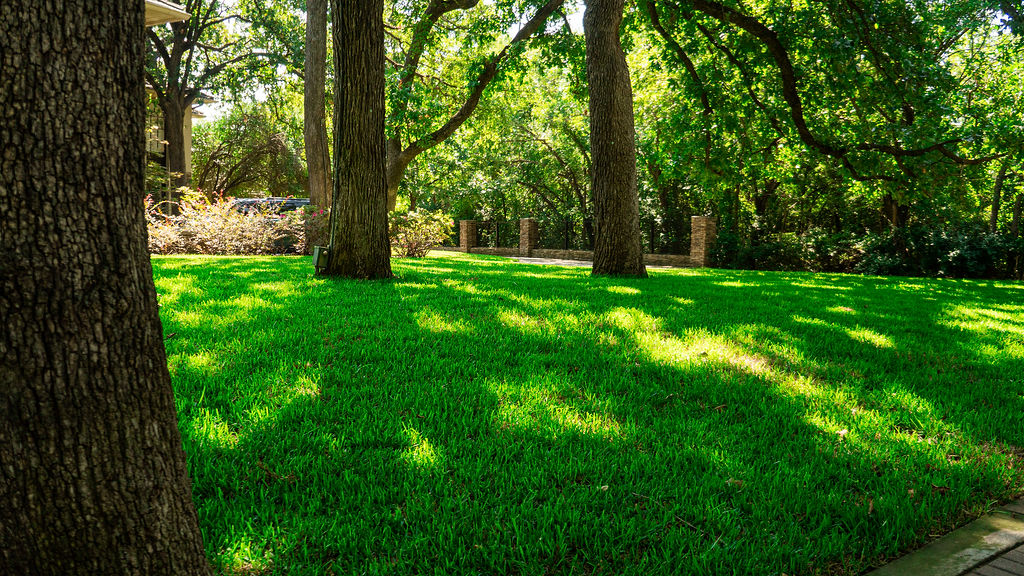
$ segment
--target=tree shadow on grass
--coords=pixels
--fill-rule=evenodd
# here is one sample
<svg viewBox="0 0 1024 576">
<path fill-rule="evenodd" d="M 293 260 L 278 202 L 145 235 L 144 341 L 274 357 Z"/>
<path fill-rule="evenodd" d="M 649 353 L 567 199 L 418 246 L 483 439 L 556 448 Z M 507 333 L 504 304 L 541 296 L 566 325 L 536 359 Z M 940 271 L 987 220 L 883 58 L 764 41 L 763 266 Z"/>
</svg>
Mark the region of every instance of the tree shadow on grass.
<svg viewBox="0 0 1024 576">
<path fill-rule="evenodd" d="M 655 273 L 651 280 L 594 279 L 581 270 L 547 270 L 461 256 L 395 264 L 402 279 L 382 284 L 309 278 L 304 262 L 244 260 L 156 261 L 166 331 L 179 334 L 167 343 L 181 422 L 208 549 L 222 570 L 279 573 L 646 573 L 855 573 L 1005 498 L 1024 485 L 1011 447 L 1023 444 L 1010 374 L 1020 374 L 1020 354 L 983 352 L 1009 338 L 949 326 L 949 300 L 981 312 L 1005 306 L 1004 334 L 1020 326 L 1001 289 L 940 283 L 931 303 L 920 292 L 865 278 L 716 272 Z M 977 377 L 970 386 L 927 362 L 950 357 Z M 980 390 L 1004 390 L 1003 402 L 976 411 Z"/>
</svg>

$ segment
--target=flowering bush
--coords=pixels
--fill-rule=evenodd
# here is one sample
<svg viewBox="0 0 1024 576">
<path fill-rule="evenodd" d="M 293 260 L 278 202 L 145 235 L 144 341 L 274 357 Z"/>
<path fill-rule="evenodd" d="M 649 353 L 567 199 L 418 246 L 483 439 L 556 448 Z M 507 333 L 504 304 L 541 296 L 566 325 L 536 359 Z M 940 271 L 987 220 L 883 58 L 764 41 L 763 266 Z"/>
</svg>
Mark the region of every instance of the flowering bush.
<svg viewBox="0 0 1024 576">
<path fill-rule="evenodd" d="M 327 246 L 330 241 L 330 209 L 322 208 L 307 207 L 301 210 L 287 213 L 302 220 L 301 226 L 304 232 L 303 252 L 307 254 L 311 254 L 314 246 Z"/>
<path fill-rule="evenodd" d="M 391 243 L 397 257 L 423 257 L 432 248 L 438 247 L 452 234 L 453 222 L 450 217 L 439 211 L 434 212 L 418 209 L 404 214 L 393 213 L 389 225 L 389 234 Z"/>
<path fill-rule="evenodd" d="M 146 211 L 148 226 L 150 252 L 157 254 L 189 254 L 256 255 L 308 253 L 327 229 L 327 210 L 303 210 L 278 214 L 265 210 L 251 210 L 247 213 L 237 210 L 229 198 L 218 197 L 210 200 L 196 191 L 186 190 L 177 206 L 177 214 L 168 214 L 153 204 L 152 198 L 146 198 Z"/>
</svg>

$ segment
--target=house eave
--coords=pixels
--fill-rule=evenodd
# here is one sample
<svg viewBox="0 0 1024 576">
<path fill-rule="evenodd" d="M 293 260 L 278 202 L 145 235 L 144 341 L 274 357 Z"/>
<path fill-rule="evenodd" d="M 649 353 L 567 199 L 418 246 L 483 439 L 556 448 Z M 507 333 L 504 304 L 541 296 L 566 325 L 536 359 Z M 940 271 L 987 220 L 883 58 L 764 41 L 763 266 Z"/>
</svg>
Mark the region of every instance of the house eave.
<svg viewBox="0 0 1024 576">
<path fill-rule="evenodd" d="M 186 12 L 182 6 L 163 0 L 146 0 L 145 23 L 147 27 L 186 20 L 190 15 Z"/>
</svg>

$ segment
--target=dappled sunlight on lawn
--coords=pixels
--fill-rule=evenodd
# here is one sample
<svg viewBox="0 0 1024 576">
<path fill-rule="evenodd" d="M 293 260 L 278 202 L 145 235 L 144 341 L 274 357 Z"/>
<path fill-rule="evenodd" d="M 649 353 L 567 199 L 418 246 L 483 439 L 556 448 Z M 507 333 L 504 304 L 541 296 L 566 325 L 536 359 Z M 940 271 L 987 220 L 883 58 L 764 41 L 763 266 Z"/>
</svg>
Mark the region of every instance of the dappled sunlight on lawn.
<svg viewBox="0 0 1024 576">
<path fill-rule="evenodd" d="M 607 288 L 608 292 L 615 294 L 624 295 L 637 295 L 641 294 L 641 291 L 637 289 L 632 287 L 620 286 L 608 286 Z"/>
<path fill-rule="evenodd" d="M 844 286 L 825 283 L 794 282 L 793 282 L 792 287 L 839 292 L 852 291 L 854 288 L 850 286 Z"/>
<path fill-rule="evenodd" d="M 243 259 L 155 259 L 169 359 L 184 442 L 207 546 L 222 571 L 341 573 L 652 573 L 774 572 L 855 574 L 1024 490 L 1024 389 L 1019 308 L 1001 285 L 705 270 L 656 270 L 647 281 L 590 277 L 588 270 L 523 265 L 453 252 L 421 260 L 395 260 L 395 281 L 365 282 L 313 277 L 305 259 Z"/>
<path fill-rule="evenodd" d="M 499 436 L 509 429 L 534 436 L 553 439 L 567 435 L 582 435 L 611 440 L 628 441 L 619 422 L 610 415 L 601 411 L 581 410 L 574 407 L 580 403 L 592 403 L 582 391 L 560 389 L 545 382 L 545 377 L 526 381 L 513 379 L 489 382 L 489 388 L 498 400 L 498 407 L 493 416 L 493 428 Z"/>
<path fill-rule="evenodd" d="M 946 319 L 943 323 L 948 326 L 970 331 L 981 334 L 1008 333 L 1024 338 L 1024 305 L 1000 309 L 982 308 L 975 306 L 967 306 L 959 305 L 950 307 L 945 310 Z"/>
<path fill-rule="evenodd" d="M 235 324 L 248 322 L 263 317 L 267 312 L 281 309 L 283 304 L 252 294 L 242 294 L 223 301 L 209 304 L 201 307 L 179 306 L 170 303 L 164 308 L 170 308 L 164 314 L 173 316 L 174 320 L 183 326 L 191 328 L 202 327 L 221 329 L 227 329 Z"/>
<path fill-rule="evenodd" d="M 549 320 L 544 316 L 522 311 L 502 309 L 496 312 L 496 319 L 505 327 L 519 331 L 524 334 L 539 335 L 548 333 L 552 326 Z"/>
<path fill-rule="evenodd" d="M 791 320 L 801 324 L 806 324 L 827 327 L 831 325 L 823 319 L 810 317 L 800 315 L 794 315 Z"/>
<path fill-rule="evenodd" d="M 425 437 L 417 430 L 411 427 L 404 430 L 409 446 L 402 454 L 402 460 L 407 464 L 419 470 L 427 472 L 444 472 L 446 468 L 446 459 L 440 451 Z"/>
<path fill-rule="evenodd" d="M 893 340 L 888 336 L 863 327 L 856 327 L 858 328 L 846 329 L 846 333 L 853 339 L 857 341 L 867 343 L 875 346 L 879 348 L 896 348 Z"/>
<path fill-rule="evenodd" d="M 699 330 L 686 334 L 682 339 L 663 332 L 649 331 L 633 334 L 635 341 L 644 351 L 648 359 L 653 362 L 688 368 L 696 364 L 731 368 L 747 374 L 756 375 L 764 375 L 770 371 L 770 362 L 764 358 L 746 351 L 730 342 L 724 336 L 709 334 Z"/>
<path fill-rule="evenodd" d="M 230 576 L 254 576 L 268 574 L 273 566 L 273 553 L 264 546 L 246 539 L 232 539 L 232 548 L 224 550 L 221 560 L 225 573 Z"/>
<path fill-rule="evenodd" d="M 713 283 L 719 286 L 732 288 L 755 287 L 759 285 L 753 282 L 731 281 L 719 281 Z"/>
<path fill-rule="evenodd" d="M 193 434 L 192 439 L 200 444 L 203 449 L 231 449 L 237 446 L 238 440 L 237 432 L 232 431 L 219 413 L 201 407 L 197 414 L 188 425 Z"/>
<path fill-rule="evenodd" d="M 437 311 L 428 309 L 424 309 L 416 312 L 416 320 L 418 325 L 422 328 L 431 332 L 438 333 L 467 334 L 473 331 L 471 326 L 466 322 L 460 319 L 452 319 Z"/>
<path fill-rule="evenodd" d="M 604 313 L 599 322 L 598 326 L 606 325 L 610 325 L 622 330 L 633 333 L 652 332 L 656 332 L 661 330 L 661 321 L 639 309 L 617 306 Z"/>
</svg>

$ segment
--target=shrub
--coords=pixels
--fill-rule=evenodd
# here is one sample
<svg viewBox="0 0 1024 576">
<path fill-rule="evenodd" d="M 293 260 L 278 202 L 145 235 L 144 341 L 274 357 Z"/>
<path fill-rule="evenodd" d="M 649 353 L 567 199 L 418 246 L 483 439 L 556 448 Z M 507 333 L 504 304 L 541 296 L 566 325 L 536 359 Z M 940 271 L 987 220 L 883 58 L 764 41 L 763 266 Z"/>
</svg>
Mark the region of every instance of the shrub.
<svg viewBox="0 0 1024 576">
<path fill-rule="evenodd" d="M 769 270 L 792 271 L 804 270 L 808 269 L 806 249 L 801 240 L 796 234 L 790 233 L 770 234 L 764 241 L 748 249 L 749 255 L 747 259 L 753 262 L 753 268 L 759 270 Z"/>
<path fill-rule="evenodd" d="M 727 268 L 759 270 L 778 270 L 791 271 L 808 269 L 807 251 L 800 238 L 793 233 L 773 234 L 768 236 L 756 245 L 744 245 L 738 235 L 728 232 L 723 232 L 718 237 L 711 253 L 713 260 L 718 267 Z"/>
<path fill-rule="evenodd" d="M 295 221 L 290 225 L 302 230 L 302 253 L 311 255 L 314 245 L 327 246 L 330 241 L 330 210 L 325 208 L 319 208 L 308 206 L 294 211 L 285 213 L 286 217 Z"/>
<path fill-rule="evenodd" d="M 308 253 L 313 241 L 318 242 L 326 229 L 327 211 L 298 211 L 275 215 L 267 211 L 253 211 L 243 213 L 233 208 L 229 198 L 217 197 L 211 201 L 198 192 L 185 189 L 176 214 L 170 216 L 154 206 L 151 198 L 147 198 L 146 210 L 148 223 L 150 253 L 164 254 L 262 255 Z"/>
<path fill-rule="evenodd" d="M 749 262 L 744 261 L 746 252 L 741 240 L 740 236 L 733 232 L 726 230 L 721 230 L 718 235 L 710 250 L 710 259 L 715 267 L 734 269 L 741 269 L 749 266 Z"/>
<path fill-rule="evenodd" d="M 423 257 L 431 249 L 440 246 L 451 235 L 453 228 L 453 222 L 450 217 L 439 211 L 434 212 L 418 209 L 404 214 L 393 213 L 389 225 L 389 234 L 391 243 L 397 257 Z"/>
<path fill-rule="evenodd" d="M 1019 252 L 1018 243 L 1007 236 L 991 233 L 980 228 L 951 229 L 916 226 L 900 230 L 888 230 L 882 233 L 867 235 L 862 243 L 864 258 L 856 268 L 857 272 L 881 275 L 933 276 L 957 278 L 994 278 L 1006 275 L 1011 271 L 1014 255 Z"/>
<path fill-rule="evenodd" d="M 850 273 L 855 271 L 863 256 L 862 248 L 855 235 L 850 232 L 829 233 L 819 229 L 812 229 L 803 238 L 810 270 L 821 272 L 831 272 Z"/>
</svg>

